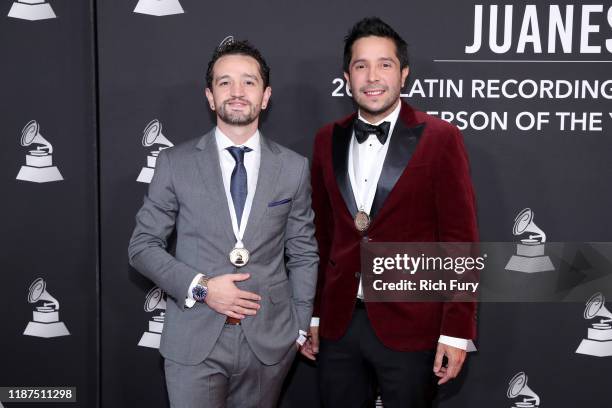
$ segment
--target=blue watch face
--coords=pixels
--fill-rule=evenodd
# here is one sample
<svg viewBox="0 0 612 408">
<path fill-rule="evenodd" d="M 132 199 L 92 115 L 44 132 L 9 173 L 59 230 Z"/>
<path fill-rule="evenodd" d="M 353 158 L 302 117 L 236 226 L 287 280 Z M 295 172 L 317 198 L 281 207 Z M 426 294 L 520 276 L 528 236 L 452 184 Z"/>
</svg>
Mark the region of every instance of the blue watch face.
<svg viewBox="0 0 612 408">
<path fill-rule="evenodd" d="M 192 292 L 193 299 L 199 302 L 203 302 L 206 297 L 207 293 L 207 288 L 204 287 L 200 285 L 196 285 L 193 289 Z"/>
</svg>

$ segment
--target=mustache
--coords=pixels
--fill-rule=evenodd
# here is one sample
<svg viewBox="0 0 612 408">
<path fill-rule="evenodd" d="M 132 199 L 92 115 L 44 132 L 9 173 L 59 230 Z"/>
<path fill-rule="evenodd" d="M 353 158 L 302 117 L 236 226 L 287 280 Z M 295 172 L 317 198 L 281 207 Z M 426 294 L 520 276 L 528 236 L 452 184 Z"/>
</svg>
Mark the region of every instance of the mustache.
<svg viewBox="0 0 612 408">
<path fill-rule="evenodd" d="M 365 86 L 360 88 L 359 91 L 361 92 L 365 92 L 373 90 L 379 90 L 388 91 L 388 87 L 387 86 L 379 85 L 367 85 Z"/>
<path fill-rule="evenodd" d="M 222 102 L 225 104 L 227 104 L 235 102 L 239 102 L 244 103 L 250 105 L 250 103 L 247 99 L 241 98 L 232 98 Z"/>
</svg>

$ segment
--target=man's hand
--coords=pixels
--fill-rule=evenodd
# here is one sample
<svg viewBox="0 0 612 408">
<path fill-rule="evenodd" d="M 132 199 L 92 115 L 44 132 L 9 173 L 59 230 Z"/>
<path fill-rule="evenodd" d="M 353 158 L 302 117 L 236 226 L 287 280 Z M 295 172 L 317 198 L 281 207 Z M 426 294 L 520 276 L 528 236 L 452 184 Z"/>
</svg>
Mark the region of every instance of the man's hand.
<svg viewBox="0 0 612 408">
<path fill-rule="evenodd" d="M 316 360 L 316 355 L 319 351 L 319 326 L 311 326 L 309 330 L 308 336 L 306 341 L 303 346 L 299 349 L 302 355 L 311 360 Z"/>
<path fill-rule="evenodd" d="M 260 296 L 254 293 L 238 289 L 234 283 L 237 281 L 244 281 L 251 276 L 247 273 L 238 273 L 234 274 L 227 274 L 211 278 L 208 282 L 208 293 L 205 299 L 205 303 L 212 309 L 220 313 L 233 318 L 243 319 L 248 315 L 255 315 L 260 306 L 257 302 L 261 300 Z"/>
<path fill-rule="evenodd" d="M 443 384 L 454 378 L 459 374 L 466 357 L 466 351 L 459 348 L 453 347 L 442 343 L 438 343 L 433 370 L 436 376 L 441 377 L 437 384 L 439 385 Z M 444 356 L 447 356 L 448 363 L 446 367 L 442 366 Z"/>
</svg>

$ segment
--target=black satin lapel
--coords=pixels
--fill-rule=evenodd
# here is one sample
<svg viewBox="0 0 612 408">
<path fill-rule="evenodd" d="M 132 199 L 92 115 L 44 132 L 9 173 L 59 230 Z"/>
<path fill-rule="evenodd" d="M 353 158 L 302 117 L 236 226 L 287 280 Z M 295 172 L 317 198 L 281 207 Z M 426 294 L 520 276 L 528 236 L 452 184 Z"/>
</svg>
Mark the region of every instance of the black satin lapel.
<svg viewBox="0 0 612 408">
<path fill-rule="evenodd" d="M 348 161 L 350 141 L 352 136 L 352 126 L 343 127 L 335 124 L 332 137 L 332 156 L 333 166 L 336 178 L 337 184 L 348 210 L 353 218 L 357 212 L 357 207 L 349 178 L 348 167 Z"/>
<path fill-rule="evenodd" d="M 389 194 L 408 164 L 417 145 L 424 128 L 426 124 L 421 124 L 411 128 L 407 127 L 399 118 L 394 129 L 378 183 L 370 214 L 373 219 L 383 206 Z"/>
</svg>

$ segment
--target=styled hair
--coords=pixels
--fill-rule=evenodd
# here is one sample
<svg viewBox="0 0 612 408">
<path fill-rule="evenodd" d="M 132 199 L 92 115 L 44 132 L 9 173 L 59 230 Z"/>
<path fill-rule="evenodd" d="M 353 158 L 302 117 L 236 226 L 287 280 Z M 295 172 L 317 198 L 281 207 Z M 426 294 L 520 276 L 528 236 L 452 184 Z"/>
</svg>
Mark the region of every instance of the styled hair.
<svg viewBox="0 0 612 408">
<path fill-rule="evenodd" d="M 230 41 L 225 41 L 214 50 L 212 57 L 208 64 L 206 76 L 207 87 L 212 89 L 213 77 L 213 69 L 217 60 L 222 57 L 228 55 L 242 55 L 252 57 L 258 62 L 260 74 L 263 80 L 264 85 L 264 89 L 269 86 L 270 80 L 270 69 L 268 65 L 258 49 L 253 46 L 247 41 L 242 41 L 228 40 Z"/>
<path fill-rule="evenodd" d="M 371 36 L 381 37 L 390 39 L 395 43 L 396 49 L 396 55 L 399 60 L 401 69 L 409 66 L 409 60 L 406 41 L 389 25 L 377 17 L 368 17 L 357 22 L 350 30 L 348 34 L 345 38 L 343 68 L 345 72 L 349 72 L 349 67 L 352 56 L 352 46 L 358 39 Z"/>
</svg>

